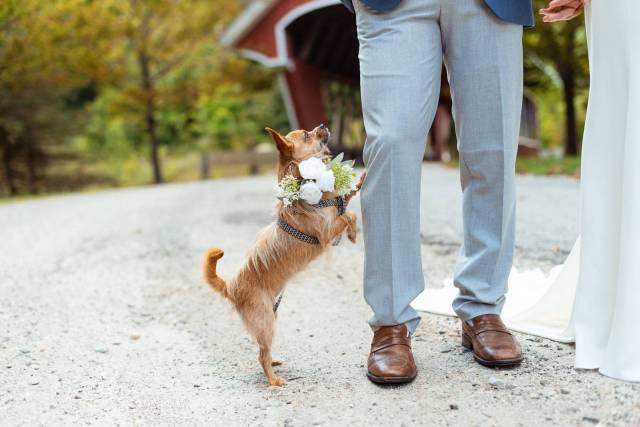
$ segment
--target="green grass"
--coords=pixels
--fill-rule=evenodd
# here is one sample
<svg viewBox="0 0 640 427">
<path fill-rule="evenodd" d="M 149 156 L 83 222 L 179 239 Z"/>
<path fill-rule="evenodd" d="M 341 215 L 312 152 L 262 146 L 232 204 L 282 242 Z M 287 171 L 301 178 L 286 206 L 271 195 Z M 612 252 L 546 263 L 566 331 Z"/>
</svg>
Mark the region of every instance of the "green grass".
<svg viewBox="0 0 640 427">
<path fill-rule="evenodd" d="M 150 184 L 152 180 L 152 173 L 149 161 L 142 157 L 116 161 L 112 160 L 83 165 L 83 173 L 110 177 L 112 185 L 98 185 L 98 188 L 113 187 L 124 187 Z M 200 174 L 200 154 L 193 152 L 162 156 L 162 172 L 165 182 L 189 182 L 201 179 Z M 209 178 L 222 178 L 248 175 L 250 171 L 249 165 L 231 165 L 211 167 Z M 260 168 L 259 172 L 274 169 L 270 168 Z"/>
<path fill-rule="evenodd" d="M 152 183 L 152 173 L 149 161 L 145 157 L 132 157 L 125 159 L 97 159 L 87 158 L 58 162 L 47 168 L 46 176 L 39 184 L 39 192 L 35 194 L 22 194 L 11 197 L 0 197 L 0 204 L 5 204 L 76 192 L 90 192 L 114 188 L 146 185 Z M 200 180 L 200 153 L 191 153 L 176 153 L 162 156 L 162 171 L 165 182 L 186 182 Z M 249 165 L 212 166 L 209 178 L 222 178 L 248 175 L 250 171 Z M 260 167 L 258 172 L 262 173 L 274 169 L 274 167 Z"/>
<path fill-rule="evenodd" d="M 516 172 L 519 174 L 536 175 L 543 176 L 566 175 L 580 177 L 580 166 L 581 162 L 579 157 L 568 157 L 556 159 L 550 158 L 545 159 L 533 157 L 522 157 L 517 160 L 516 167 Z M 458 159 L 454 159 L 445 164 L 450 167 L 458 168 L 459 164 Z"/>
<path fill-rule="evenodd" d="M 580 166 L 581 162 L 579 157 L 568 157 L 556 159 L 552 158 L 543 159 L 531 157 L 524 157 L 517 160 L 516 171 L 521 174 L 543 175 L 547 176 L 552 175 L 567 175 L 579 177 L 580 173 Z"/>
<path fill-rule="evenodd" d="M 0 197 L 0 206 L 18 202 L 33 200 L 43 198 L 59 195 L 66 194 L 64 193 L 40 193 L 38 194 L 22 194 L 11 197 Z"/>
</svg>

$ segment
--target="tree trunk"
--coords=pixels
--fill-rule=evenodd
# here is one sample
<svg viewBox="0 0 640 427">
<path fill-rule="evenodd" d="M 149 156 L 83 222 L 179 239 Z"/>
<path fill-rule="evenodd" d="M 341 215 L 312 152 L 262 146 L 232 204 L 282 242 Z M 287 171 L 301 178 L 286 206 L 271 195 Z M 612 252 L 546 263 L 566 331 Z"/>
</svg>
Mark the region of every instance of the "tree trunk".
<svg viewBox="0 0 640 427">
<path fill-rule="evenodd" d="M 563 93 L 565 105 L 565 124 L 566 128 L 565 145 L 565 156 L 576 156 L 579 154 L 576 113 L 575 105 L 576 85 L 576 76 L 574 52 L 575 50 L 575 29 L 567 35 L 566 52 L 570 53 L 560 68 L 561 72 L 561 76 L 563 83 Z"/>
<path fill-rule="evenodd" d="M 201 173 L 200 173 L 202 181 L 203 180 L 205 180 L 209 178 L 210 169 L 209 164 L 209 157 L 208 152 L 203 152 L 200 156 L 200 169 Z"/>
<path fill-rule="evenodd" d="M 566 129 L 565 155 L 570 156 L 577 156 L 579 153 L 579 144 L 577 130 L 577 124 L 575 104 L 575 76 L 572 68 L 563 76 L 564 90 L 564 98 L 566 109 L 565 115 Z"/>
<path fill-rule="evenodd" d="M 36 170 L 37 168 L 36 161 L 37 154 L 34 149 L 31 142 L 27 141 L 25 145 L 25 153 L 26 173 L 27 187 L 29 194 L 33 194 L 37 193 L 37 185 L 36 187 L 37 174 Z"/>
<path fill-rule="evenodd" d="M 251 161 L 253 162 L 249 165 L 249 174 L 253 176 L 257 175 L 259 172 L 259 166 L 255 161 Z"/>
<path fill-rule="evenodd" d="M 8 137 L 6 130 L 0 127 L 0 144 L 1 154 L 0 159 L 2 163 L 3 175 L 4 180 L 6 184 L 7 190 L 9 196 L 13 196 L 17 194 L 17 189 L 16 187 L 14 174 L 12 169 L 11 164 L 12 157 L 11 148 L 9 144 Z"/>
<path fill-rule="evenodd" d="M 2 162 L 3 166 L 4 178 L 9 196 L 13 196 L 17 194 L 17 189 L 15 184 L 14 175 L 13 171 L 11 167 L 11 153 L 9 147 L 5 147 L 2 151 Z"/>
<path fill-rule="evenodd" d="M 151 76 L 148 57 L 144 51 L 139 51 L 138 58 L 142 80 L 142 85 L 145 92 L 145 119 L 146 129 L 150 146 L 150 160 L 153 173 L 153 182 L 157 184 L 162 183 L 163 181 L 159 156 L 159 141 L 157 135 L 157 124 L 155 116 L 155 103 L 153 82 Z"/>
</svg>

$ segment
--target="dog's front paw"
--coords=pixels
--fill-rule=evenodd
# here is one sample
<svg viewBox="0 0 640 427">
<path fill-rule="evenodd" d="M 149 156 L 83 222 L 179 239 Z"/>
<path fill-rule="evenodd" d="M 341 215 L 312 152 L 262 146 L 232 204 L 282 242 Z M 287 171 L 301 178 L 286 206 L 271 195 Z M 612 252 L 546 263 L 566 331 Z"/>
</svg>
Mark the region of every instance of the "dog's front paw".
<svg viewBox="0 0 640 427">
<path fill-rule="evenodd" d="M 365 181 L 367 175 L 367 171 L 365 170 L 364 170 L 360 177 L 358 184 L 356 186 L 356 192 L 360 190 Z"/>
<path fill-rule="evenodd" d="M 347 236 L 349 240 L 353 243 L 356 243 L 356 234 L 357 220 L 356 215 L 352 212 L 348 212 L 343 215 L 346 217 L 347 221 Z"/>
</svg>

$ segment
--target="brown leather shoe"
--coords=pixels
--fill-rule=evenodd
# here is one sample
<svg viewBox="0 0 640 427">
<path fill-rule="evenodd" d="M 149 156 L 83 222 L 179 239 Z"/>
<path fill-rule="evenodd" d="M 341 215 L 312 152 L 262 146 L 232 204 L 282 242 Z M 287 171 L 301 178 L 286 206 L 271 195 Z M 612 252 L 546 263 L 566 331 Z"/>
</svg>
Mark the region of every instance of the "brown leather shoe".
<svg viewBox="0 0 640 427">
<path fill-rule="evenodd" d="M 406 325 L 400 325 L 380 327 L 375 333 L 372 341 L 370 354 L 368 360 L 368 369 L 367 376 L 372 382 L 380 384 L 398 384 L 411 382 L 417 376 L 417 370 L 411 349 L 411 339 L 408 335 Z"/>
<path fill-rule="evenodd" d="M 519 364 L 523 361 L 522 351 L 520 345 L 516 339 L 504 325 L 499 315 L 490 314 L 475 317 L 470 321 L 471 325 L 466 322 L 462 321 L 462 345 L 467 348 L 473 350 L 475 360 L 480 364 L 491 367 L 499 367 L 514 366 Z"/>
</svg>

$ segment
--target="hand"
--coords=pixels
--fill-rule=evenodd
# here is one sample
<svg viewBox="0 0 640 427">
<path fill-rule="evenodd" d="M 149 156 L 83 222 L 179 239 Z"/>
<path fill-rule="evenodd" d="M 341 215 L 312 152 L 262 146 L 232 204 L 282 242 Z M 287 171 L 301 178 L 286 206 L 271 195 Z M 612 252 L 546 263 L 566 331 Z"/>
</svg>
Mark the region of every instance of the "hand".
<svg viewBox="0 0 640 427">
<path fill-rule="evenodd" d="M 540 10 L 540 13 L 543 17 L 543 21 L 545 22 L 568 21 L 578 16 L 583 13 L 585 4 L 587 0 L 551 0 L 547 8 Z"/>
</svg>

